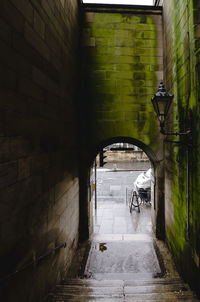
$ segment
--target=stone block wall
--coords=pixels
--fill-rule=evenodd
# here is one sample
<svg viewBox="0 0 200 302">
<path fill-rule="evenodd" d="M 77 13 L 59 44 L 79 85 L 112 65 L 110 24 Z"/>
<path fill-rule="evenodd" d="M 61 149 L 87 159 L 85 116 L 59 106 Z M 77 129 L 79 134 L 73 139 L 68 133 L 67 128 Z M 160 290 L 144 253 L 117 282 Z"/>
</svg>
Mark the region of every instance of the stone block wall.
<svg viewBox="0 0 200 302">
<path fill-rule="evenodd" d="M 88 121 L 88 126 L 92 131 L 89 139 L 94 145 L 104 140 L 116 137 L 131 137 L 139 140 L 150 147 L 156 152 L 159 148 L 158 138 L 159 130 L 150 99 L 158 89 L 159 82 L 163 76 L 162 26 L 162 20 L 161 11 L 152 9 L 143 11 L 134 9 L 127 11 L 124 9 L 120 11 L 116 9 L 110 10 L 107 8 L 102 11 L 97 9 L 92 11 L 91 7 L 85 14 L 84 32 L 83 36 L 84 50 L 84 64 L 83 68 L 84 88 L 84 104 L 89 104 L 90 112 L 90 124 Z"/>
<path fill-rule="evenodd" d="M 177 264 L 184 277 L 195 289 L 199 291 L 200 274 L 200 239 L 199 235 L 200 227 L 200 223 L 199 219 L 200 215 L 199 189 L 200 179 L 200 155 L 199 151 L 200 141 L 199 120 L 200 116 L 199 97 L 199 70 L 200 65 L 199 54 L 200 46 L 199 42 L 200 34 L 199 36 L 200 10 L 199 1 L 163 1 L 164 27 L 164 67 L 165 81 L 167 88 L 174 96 L 173 105 L 171 109 L 171 117 L 167 126 L 168 130 L 181 131 L 192 130 L 192 136 L 185 138 L 176 137 L 182 144 L 167 143 L 166 146 L 165 184 L 165 213 L 167 241 L 174 256 Z M 187 170 L 189 174 L 187 177 Z"/>
<path fill-rule="evenodd" d="M 78 238 L 79 210 L 79 190 L 76 130 L 75 123 L 77 91 L 78 44 L 79 42 L 78 1 L 70 0 L 59 0 L 55 1 L 47 0 L 1 0 L 0 5 L 0 172 L 0 211 L 1 215 L 0 224 L 0 256 L 1 276 L 4 280 L 1 292 L 2 301 L 41 301 L 53 285 L 60 280 L 62 276 L 69 266 L 73 252 L 76 247 Z M 36 259 L 58 245 L 64 242 L 68 245 L 37 263 Z M 29 263 L 33 263 L 24 270 L 5 280 L 4 278 L 15 271 L 23 269 Z"/>
<path fill-rule="evenodd" d="M 158 237 L 162 238 L 164 233 L 163 190 L 163 170 L 159 161 L 163 158 L 162 137 L 159 132 L 159 127 L 151 101 L 151 97 L 157 92 L 159 83 L 163 76 L 162 8 L 157 7 L 139 8 L 133 7 L 125 8 L 89 5 L 85 7 L 85 11 L 83 24 L 82 49 L 82 87 L 80 97 L 80 117 L 83 133 L 81 145 L 84 151 L 82 161 L 90 165 L 101 148 L 113 143 L 124 142 L 136 145 L 145 151 L 154 165 L 156 177 L 159 181 L 156 187 L 156 200 L 152 217 L 153 227 Z M 80 212 L 82 217 L 80 221 L 86 222 L 85 218 L 89 210 L 84 212 L 83 207 Z M 83 200 L 80 204 L 84 204 Z"/>
<path fill-rule="evenodd" d="M 112 150 L 114 151 L 107 151 L 104 153 L 106 157 L 105 162 L 106 160 L 106 163 L 112 162 L 110 163 L 117 162 L 129 162 L 131 165 L 131 162 L 149 161 L 149 159 L 145 152 L 141 151 L 116 151 Z M 95 159 L 97 160 L 97 164 L 99 164 L 99 156 Z"/>
</svg>

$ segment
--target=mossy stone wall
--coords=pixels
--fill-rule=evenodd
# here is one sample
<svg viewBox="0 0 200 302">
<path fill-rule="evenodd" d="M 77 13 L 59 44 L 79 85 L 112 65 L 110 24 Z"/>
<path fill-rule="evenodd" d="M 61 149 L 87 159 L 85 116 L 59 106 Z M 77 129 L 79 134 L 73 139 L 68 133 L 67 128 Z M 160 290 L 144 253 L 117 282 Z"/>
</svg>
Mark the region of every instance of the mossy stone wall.
<svg viewBox="0 0 200 302">
<path fill-rule="evenodd" d="M 148 146 L 156 153 L 160 148 L 158 141 L 159 130 L 158 125 L 150 99 L 158 89 L 159 82 L 163 77 L 162 25 L 162 17 L 160 12 L 155 15 L 153 11 L 148 12 L 144 11 L 139 13 L 136 11 L 130 12 L 108 11 L 104 12 L 86 12 L 85 16 L 84 31 L 84 65 L 83 69 L 84 87 L 84 101 L 90 111 L 90 122 L 88 122 L 88 128 L 91 134 L 87 136 L 89 144 L 97 145 L 101 142 L 116 137 L 128 137 L 136 139 L 142 142 Z"/>
<path fill-rule="evenodd" d="M 164 56 L 165 81 L 168 89 L 174 94 L 174 102 L 172 110 L 172 119 L 168 126 L 168 130 L 181 131 L 186 131 L 189 127 L 192 131 L 192 138 L 186 140 L 187 144 L 184 144 L 184 138 L 177 138 L 183 144 L 166 144 L 166 151 L 167 159 L 166 163 L 165 200 L 165 212 L 167 240 L 179 268 L 183 275 L 190 283 L 193 287 L 199 290 L 200 276 L 200 184 L 200 126 L 199 122 L 200 118 L 199 90 L 200 50 L 200 8 L 199 1 L 188 1 L 184 0 L 180 1 L 169 1 L 165 0 L 163 9 L 164 15 L 164 30 L 165 42 L 164 47 L 165 51 Z M 187 165 L 188 163 L 189 175 L 187 178 Z M 189 156 L 187 160 L 187 149 Z"/>
</svg>

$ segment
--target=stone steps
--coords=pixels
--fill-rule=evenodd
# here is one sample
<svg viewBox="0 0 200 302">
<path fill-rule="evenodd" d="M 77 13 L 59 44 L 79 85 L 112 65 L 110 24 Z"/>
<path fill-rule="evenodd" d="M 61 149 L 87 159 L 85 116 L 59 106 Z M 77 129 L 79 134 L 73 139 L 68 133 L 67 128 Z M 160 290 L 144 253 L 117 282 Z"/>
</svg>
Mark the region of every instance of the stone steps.
<svg viewBox="0 0 200 302">
<path fill-rule="evenodd" d="M 130 280 L 100 280 L 100 281 L 92 279 L 73 279 L 64 281 L 61 285 L 56 286 L 55 292 L 49 295 L 48 302 L 63 302 L 67 301 L 76 302 L 115 302 L 158 301 L 170 302 L 181 301 L 195 302 L 200 301 L 189 288 L 188 285 L 184 284 L 180 278 L 148 278 L 150 279 Z"/>
</svg>

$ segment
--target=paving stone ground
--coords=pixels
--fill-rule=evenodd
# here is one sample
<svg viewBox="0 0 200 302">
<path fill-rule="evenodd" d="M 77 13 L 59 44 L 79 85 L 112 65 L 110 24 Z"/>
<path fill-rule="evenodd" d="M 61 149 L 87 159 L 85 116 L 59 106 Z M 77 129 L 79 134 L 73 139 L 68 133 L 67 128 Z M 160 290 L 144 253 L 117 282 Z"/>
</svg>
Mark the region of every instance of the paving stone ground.
<svg viewBox="0 0 200 302">
<path fill-rule="evenodd" d="M 146 233 L 151 234 L 151 207 L 148 205 L 142 205 L 140 213 L 136 209 L 130 214 L 128 205 L 130 197 L 130 193 L 133 188 L 133 184 L 137 176 L 143 171 L 131 171 L 119 170 L 115 171 L 106 169 L 97 169 L 97 206 L 96 211 L 94 207 L 94 234 L 125 234 Z"/>
<path fill-rule="evenodd" d="M 94 209 L 94 233 L 88 242 L 80 245 L 66 279 L 57 287 L 55 292 L 49 295 L 49 302 L 62 302 L 66 301 L 77 302 L 109 302 L 158 301 L 169 302 L 182 301 L 195 302 L 200 301 L 190 289 L 188 285 L 184 283 L 177 272 L 170 254 L 164 242 L 157 240 L 151 230 L 151 206 L 142 205 L 140 213 L 137 211 L 129 212 L 129 208 L 124 194 L 126 186 L 131 186 L 134 180 L 140 172 L 138 171 L 125 171 L 117 172 L 101 169 L 98 173 L 98 195 L 97 210 Z"/>
</svg>

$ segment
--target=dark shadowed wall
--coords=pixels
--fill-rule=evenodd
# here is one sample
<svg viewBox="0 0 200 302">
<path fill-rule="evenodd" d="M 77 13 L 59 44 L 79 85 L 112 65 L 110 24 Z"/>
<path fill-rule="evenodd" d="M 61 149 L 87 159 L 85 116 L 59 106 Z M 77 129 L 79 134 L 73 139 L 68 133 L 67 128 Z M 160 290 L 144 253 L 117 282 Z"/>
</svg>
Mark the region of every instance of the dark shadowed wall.
<svg viewBox="0 0 200 302">
<path fill-rule="evenodd" d="M 35 1 L 19 0 L 1 0 L 0 5 L 0 172 L 0 211 L 1 215 L 0 230 L 0 256 L 1 278 L 5 277 L 16 270 L 20 270 L 33 261 L 33 265 L 18 273 L 9 280 L 4 281 L 2 295 L 6 296 L 6 301 L 40 301 L 55 283 L 59 281 L 69 266 L 73 252 L 77 244 L 78 236 L 79 209 L 78 190 L 79 185 L 78 176 L 76 127 L 76 103 L 79 29 L 78 17 L 78 1 L 72 0 L 39 0 Z M 35 262 L 38 257 L 64 242 L 68 245 L 47 257 L 43 261 Z"/>
</svg>

